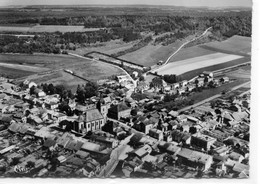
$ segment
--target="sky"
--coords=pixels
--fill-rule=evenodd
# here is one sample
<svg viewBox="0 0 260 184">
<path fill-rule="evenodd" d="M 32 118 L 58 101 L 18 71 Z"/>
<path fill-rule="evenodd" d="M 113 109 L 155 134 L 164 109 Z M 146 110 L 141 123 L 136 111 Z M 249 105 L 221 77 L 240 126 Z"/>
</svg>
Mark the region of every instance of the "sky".
<svg viewBox="0 0 260 184">
<path fill-rule="evenodd" d="M 109 5 L 107 4 L 118 5 L 141 4 L 156 5 L 164 5 L 185 6 L 198 6 L 219 7 L 234 6 L 251 7 L 252 5 L 252 0 L 0 0 L 0 6 L 21 5 L 80 5 L 85 4 L 83 5 L 92 4 L 104 4 Z"/>
</svg>

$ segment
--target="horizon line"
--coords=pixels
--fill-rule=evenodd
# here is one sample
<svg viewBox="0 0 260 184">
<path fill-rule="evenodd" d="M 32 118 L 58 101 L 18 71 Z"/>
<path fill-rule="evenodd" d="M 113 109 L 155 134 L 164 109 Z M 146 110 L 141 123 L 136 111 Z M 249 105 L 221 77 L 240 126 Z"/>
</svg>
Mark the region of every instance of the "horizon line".
<svg viewBox="0 0 260 184">
<path fill-rule="evenodd" d="M 194 8 L 251 8 L 251 10 L 253 6 L 252 5 L 246 6 L 233 5 L 215 6 L 211 6 L 203 5 L 199 6 L 193 5 L 188 6 L 182 5 L 184 6 L 177 5 L 173 5 L 163 4 L 159 5 L 155 4 L 30 4 L 26 5 L 18 4 L 16 5 L 0 5 L 0 7 L 13 7 L 20 6 L 24 7 L 33 6 L 162 6 L 177 7 Z"/>
</svg>

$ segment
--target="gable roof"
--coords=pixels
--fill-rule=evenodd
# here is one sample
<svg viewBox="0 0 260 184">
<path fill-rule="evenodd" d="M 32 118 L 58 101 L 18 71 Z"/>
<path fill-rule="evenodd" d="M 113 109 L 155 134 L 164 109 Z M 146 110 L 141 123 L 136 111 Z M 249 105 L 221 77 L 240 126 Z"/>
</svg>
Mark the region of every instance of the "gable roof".
<svg viewBox="0 0 260 184">
<path fill-rule="evenodd" d="M 98 109 L 89 109 L 91 110 L 87 110 L 85 116 L 85 121 L 88 122 L 99 120 L 104 118 L 103 117 L 101 113 L 100 113 Z"/>
</svg>

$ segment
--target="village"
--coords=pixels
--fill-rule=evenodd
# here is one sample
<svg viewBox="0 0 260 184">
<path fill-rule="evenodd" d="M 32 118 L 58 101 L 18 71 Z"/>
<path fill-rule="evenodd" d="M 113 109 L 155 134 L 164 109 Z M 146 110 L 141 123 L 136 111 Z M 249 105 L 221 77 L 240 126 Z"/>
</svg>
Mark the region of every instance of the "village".
<svg viewBox="0 0 260 184">
<path fill-rule="evenodd" d="M 217 88 L 222 85 L 232 83 L 232 80 L 225 76 L 215 78 L 212 72 L 204 72 L 195 78 L 170 84 L 159 77 L 155 77 L 151 81 L 143 80 L 137 81 L 136 88 L 127 75 L 97 81 L 98 91 L 97 95 L 88 98 L 82 103 L 75 97 L 66 99 L 68 111 L 60 107 L 64 100 L 57 94 L 48 95 L 44 91 L 42 86 L 26 79 L 21 85 L 14 84 L 8 79 L 2 77 L 0 83 L 0 172 L 7 177 L 129 177 L 148 177 L 221 178 L 249 178 L 250 91 L 222 91 L 221 96 L 194 107 L 194 102 L 189 99 L 189 93 L 197 93 L 209 88 Z M 168 104 L 176 101 L 180 104 Z M 136 78 L 139 73 L 132 73 Z"/>
</svg>

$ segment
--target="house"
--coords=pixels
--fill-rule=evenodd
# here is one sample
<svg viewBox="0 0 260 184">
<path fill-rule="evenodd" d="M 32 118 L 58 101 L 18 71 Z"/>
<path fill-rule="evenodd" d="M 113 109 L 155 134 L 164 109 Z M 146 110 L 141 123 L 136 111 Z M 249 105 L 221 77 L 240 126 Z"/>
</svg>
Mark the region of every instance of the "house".
<svg viewBox="0 0 260 184">
<path fill-rule="evenodd" d="M 46 95 L 46 93 L 40 89 L 38 88 L 37 87 L 34 91 L 34 94 L 39 98 L 45 97 Z"/>
<path fill-rule="evenodd" d="M 143 93 L 145 91 L 149 89 L 149 84 L 147 82 L 143 81 L 139 82 L 138 83 L 138 84 L 136 88 L 136 91 L 139 92 Z"/>
<path fill-rule="evenodd" d="M 75 140 L 71 139 L 73 140 L 69 140 L 65 145 L 64 148 L 71 151 L 75 151 L 75 152 L 80 150 L 82 146 L 84 143 L 80 141 Z"/>
<path fill-rule="evenodd" d="M 107 147 L 111 148 L 115 148 L 119 143 L 119 141 L 113 138 L 101 136 L 95 135 L 91 135 L 89 139 L 92 141 L 97 142 L 95 143 L 99 143 L 106 146 Z"/>
<path fill-rule="evenodd" d="M 207 171 L 211 166 L 213 162 L 213 157 L 207 154 L 201 152 L 190 150 L 192 149 L 185 148 L 181 148 L 181 149 L 177 154 L 178 159 L 177 161 L 182 164 L 190 167 L 197 168 L 203 171 Z"/>
<path fill-rule="evenodd" d="M 142 159 L 147 155 L 148 155 L 152 152 L 152 148 L 148 145 L 145 145 L 142 147 L 132 151 L 130 154 L 134 154 L 136 156 L 140 159 Z"/>
<path fill-rule="evenodd" d="M 157 129 L 150 129 L 149 132 L 149 136 L 150 136 L 160 141 L 161 140 L 163 140 L 163 132 Z"/>
<path fill-rule="evenodd" d="M 80 150 L 82 151 L 96 153 L 100 151 L 101 147 L 99 144 L 97 144 L 90 142 L 84 142 L 84 144 L 82 145 Z"/>
<path fill-rule="evenodd" d="M 55 138 L 55 134 L 54 136 L 50 131 L 48 127 L 43 127 L 37 131 L 36 132 L 34 135 L 35 137 L 43 139 L 51 138 L 54 139 Z"/>
<path fill-rule="evenodd" d="M 167 86 L 167 84 L 164 80 L 159 77 L 156 77 L 152 79 L 151 86 L 158 89 L 162 89 Z"/>
<path fill-rule="evenodd" d="M 213 78 L 214 76 L 212 71 L 204 71 L 202 74 L 205 76 L 209 76 L 209 77 Z"/>
<path fill-rule="evenodd" d="M 50 138 L 47 138 L 44 142 L 43 147 L 49 148 L 51 150 L 55 149 L 57 146 L 57 144 L 55 140 Z"/>
<path fill-rule="evenodd" d="M 43 123 L 42 119 L 36 115 L 34 115 L 30 114 L 27 118 L 27 123 L 37 125 Z"/>
<path fill-rule="evenodd" d="M 59 105 L 59 103 L 53 102 L 47 102 L 46 104 L 45 102 L 45 107 L 52 110 L 57 109 Z"/>
<path fill-rule="evenodd" d="M 100 99 L 97 103 L 97 108 L 101 113 L 102 115 L 106 120 L 107 116 L 109 107 L 110 109 L 111 102 L 112 102 L 110 97 L 106 97 L 104 98 L 100 98 Z"/>
<path fill-rule="evenodd" d="M 131 108 L 127 106 L 123 101 L 122 103 L 116 104 L 118 105 L 111 106 L 108 110 L 108 117 L 118 120 L 121 118 L 126 118 L 131 116 Z"/>
<path fill-rule="evenodd" d="M 160 141 L 158 145 L 158 147 L 162 152 L 166 152 L 172 155 L 176 155 L 181 149 L 182 148 L 174 144 L 165 142 L 166 141 Z"/>
<path fill-rule="evenodd" d="M 198 133 L 193 135 L 192 134 L 190 145 L 196 147 L 201 148 L 206 151 L 210 150 L 211 147 L 216 140 L 216 139 L 207 135 L 201 134 L 202 133 Z"/>
<path fill-rule="evenodd" d="M 185 132 L 181 132 L 178 130 L 174 130 L 171 132 L 172 136 L 172 140 L 180 144 L 182 143 L 183 144 L 190 144 L 191 138 L 190 134 Z"/>
<path fill-rule="evenodd" d="M 75 122 L 74 120 L 73 130 L 80 133 L 86 133 L 90 131 L 100 130 L 104 125 L 105 124 L 105 120 L 101 113 L 100 113 L 98 109 L 90 109 L 86 111 L 85 111 L 83 115 L 80 115 L 78 119 Z"/>
<path fill-rule="evenodd" d="M 239 125 L 239 122 L 235 120 L 235 119 L 232 114 L 228 113 L 225 113 L 223 117 L 223 123 L 231 127 L 233 127 L 237 125 L 238 123 Z"/>
<path fill-rule="evenodd" d="M 239 174 L 239 178 L 248 178 L 249 176 L 249 166 L 241 163 L 236 162 L 232 169 L 234 173 Z"/>
<path fill-rule="evenodd" d="M 145 120 L 145 121 L 138 123 L 134 124 L 132 128 L 133 128 L 137 130 L 146 134 L 148 134 L 150 130 L 151 129 L 152 129 L 154 125 L 153 121 L 152 121 L 148 119 Z"/>
<path fill-rule="evenodd" d="M 244 158 L 244 156 L 236 152 L 232 152 L 229 154 L 229 158 L 240 163 L 241 163 Z"/>
<path fill-rule="evenodd" d="M 199 87 L 200 87 L 204 85 L 204 80 L 206 80 L 202 77 L 198 78 L 197 78 L 195 82 L 195 84 L 196 82 Z"/>
<path fill-rule="evenodd" d="M 188 85 L 188 81 L 187 80 L 183 80 L 181 83 L 183 87 L 187 85 Z"/>
<path fill-rule="evenodd" d="M 229 77 L 222 77 L 222 79 L 221 77 L 219 81 L 222 83 L 226 83 L 229 82 Z"/>
<path fill-rule="evenodd" d="M 176 118 L 178 115 L 179 114 L 178 111 L 175 111 L 171 110 L 168 114 L 173 117 Z"/>
</svg>

